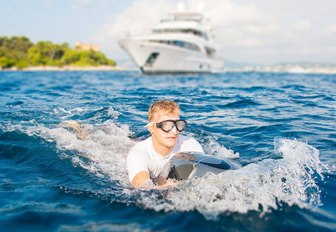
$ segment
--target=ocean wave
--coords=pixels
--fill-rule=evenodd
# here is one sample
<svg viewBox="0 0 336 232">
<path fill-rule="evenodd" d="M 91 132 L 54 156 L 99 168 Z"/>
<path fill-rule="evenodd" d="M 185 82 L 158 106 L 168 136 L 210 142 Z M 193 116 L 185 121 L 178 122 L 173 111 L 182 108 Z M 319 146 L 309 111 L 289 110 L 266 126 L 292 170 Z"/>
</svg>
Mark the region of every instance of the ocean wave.
<svg viewBox="0 0 336 232">
<path fill-rule="evenodd" d="M 164 210 L 170 210 L 185 211 L 196 210 L 209 219 L 215 219 L 222 213 L 229 212 L 246 213 L 250 211 L 259 211 L 266 213 L 273 209 L 277 209 L 285 204 L 290 205 L 294 205 L 304 208 L 316 206 L 321 203 L 320 196 L 320 190 L 315 180 L 316 175 L 322 177 L 321 164 L 319 157 L 319 151 L 315 148 L 303 142 L 286 139 L 276 139 L 275 144 L 275 151 L 282 154 L 283 159 L 266 159 L 259 162 L 250 164 L 238 170 L 228 171 L 218 175 L 209 174 L 201 178 L 186 181 L 178 185 L 178 187 L 166 193 L 165 200 L 155 201 L 157 197 L 153 196 L 141 195 L 138 201 L 143 207 L 152 209 L 157 211 Z"/>
<path fill-rule="evenodd" d="M 145 76 L 137 72 L 72 72 L 0 72 L 0 97 L 2 104 L 0 111 L 0 188 L 2 196 L 0 214 L 0 227 L 6 230 L 24 230 L 28 228 L 42 228 L 46 230 L 111 230 L 131 226 L 131 230 L 190 230 L 289 231 L 293 230 L 316 231 L 333 231 L 335 227 L 335 175 L 336 171 L 335 152 L 335 75 L 301 75 L 265 73 L 229 73 L 212 75 L 174 76 Z M 215 176 L 209 174 L 201 178 L 181 182 L 173 189 L 162 191 L 155 190 L 143 191 L 132 189 L 128 181 L 125 160 L 128 150 L 138 141 L 148 137 L 149 133 L 145 128 L 148 106 L 160 97 L 178 101 L 182 110 L 181 116 L 188 121 L 188 130 L 183 133 L 199 140 L 207 154 L 223 158 L 233 158 L 244 166 L 240 169 Z M 73 119 L 91 134 L 81 140 L 72 129 L 62 127 L 60 123 Z M 114 223 L 125 227 L 114 227 Z"/>
<path fill-rule="evenodd" d="M 322 171 L 323 167 L 319 159 L 319 151 L 309 144 L 295 140 L 276 138 L 274 142 L 274 152 L 278 159 L 265 159 L 255 163 L 251 163 L 238 170 L 228 171 L 218 175 L 208 174 L 203 177 L 180 182 L 177 187 L 168 191 L 140 191 L 131 189 L 128 182 L 125 159 L 128 151 L 136 142 L 129 138 L 131 133 L 127 125 L 118 125 L 111 121 L 101 125 L 82 124 L 83 129 L 89 132 L 89 136 L 83 140 L 77 138 L 74 132 L 59 126 L 49 128 L 42 126 L 36 126 L 9 128 L 13 130 L 19 130 L 31 136 L 39 136 L 45 141 L 55 143 L 61 158 L 70 159 L 74 167 L 80 167 L 89 173 L 103 179 L 107 178 L 112 186 L 121 186 L 122 190 L 112 190 L 112 194 L 118 194 L 117 198 L 113 197 L 113 201 L 130 204 L 157 211 L 185 211 L 196 210 L 209 219 L 215 219 L 223 213 L 231 212 L 244 213 L 251 211 L 258 211 L 266 213 L 273 209 L 277 209 L 283 205 L 295 205 L 301 208 L 313 207 L 321 204 L 320 195 L 320 189 L 316 182 L 316 176 L 323 178 Z M 206 150 L 219 157 L 239 158 L 239 154 L 219 144 L 214 138 L 210 136 Z M 112 189 L 107 188 L 101 194 L 108 199 Z M 70 192 L 82 190 L 71 190 Z"/>
</svg>

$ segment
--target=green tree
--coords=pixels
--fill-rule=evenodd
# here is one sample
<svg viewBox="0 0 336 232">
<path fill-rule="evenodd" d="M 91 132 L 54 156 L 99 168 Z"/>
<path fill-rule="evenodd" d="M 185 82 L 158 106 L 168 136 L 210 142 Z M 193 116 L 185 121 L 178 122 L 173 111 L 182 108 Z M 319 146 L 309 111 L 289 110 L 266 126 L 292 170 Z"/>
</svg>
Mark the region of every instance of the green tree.
<svg viewBox="0 0 336 232">
<path fill-rule="evenodd" d="M 7 68 L 16 67 L 20 69 L 30 65 L 37 66 L 46 66 L 44 65 L 53 66 L 71 65 L 82 66 L 88 66 L 109 65 L 114 66 L 116 65 L 115 61 L 107 58 L 103 53 L 91 50 L 71 49 L 67 43 L 59 44 L 55 44 L 49 41 L 40 41 L 34 44 L 26 37 L 22 36 L 16 36 L 10 37 L 0 36 L 0 66 L 3 68 Z"/>
<path fill-rule="evenodd" d="M 3 68 L 10 68 L 14 66 L 15 66 L 16 62 L 17 61 L 13 59 L 8 57 L 0 57 L 0 67 Z"/>
<path fill-rule="evenodd" d="M 65 53 L 62 59 L 62 63 L 66 65 L 86 66 L 90 66 L 109 65 L 114 66 L 115 62 L 106 58 L 105 55 L 100 52 L 92 51 L 93 50 L 88 51 L 84 50 L 74 50 L 70 49 L 65 52 Z"/>
<path fill-rule="evenodd" d="M 69 50 L 66 50 L 62 58 L 62 63 L 66 65 L 73 64 L 71 63 L 76 63 L 79 59 L 80 61 L 81 55 L 80 51 L 71 49 L 67 49 Z"/>
<path fill-rule="evenodd" d="M 10 38 L 2 36 L 0 38 L 0 47 L 5 48 L 9 50 L 13 50 L 22 51 L 20 52 L 26 53 L 31 46 L 33 46 L 33 44 L 27 37 L 23 36 L 18 36 L 20 37 L 14 36 Z"/>
<path fill-rule="evenodd" d="M 20 67 L 27 67 L 28 64 L 27 53 L 28 50 L 33 44 L 27 37 L 21 36 L 20 37 L 14 36 L 10 38 L 2 36 L 0 38 L 0 66 L 3 68 L 10 68 L 18 65 Z"/>
<path fill-rule="evenodd" d="M 28 57 L 32 65 L 40 65 L 61 66 L 62 64 L 62 59 L 67 50 L 69 50 L 69 44 L 65 43 L 59 45 L 57 44 L 53 44 L 52 42 L 48 41 L 40 41 L 29 49 L 28 52 Z"/>
</svg>

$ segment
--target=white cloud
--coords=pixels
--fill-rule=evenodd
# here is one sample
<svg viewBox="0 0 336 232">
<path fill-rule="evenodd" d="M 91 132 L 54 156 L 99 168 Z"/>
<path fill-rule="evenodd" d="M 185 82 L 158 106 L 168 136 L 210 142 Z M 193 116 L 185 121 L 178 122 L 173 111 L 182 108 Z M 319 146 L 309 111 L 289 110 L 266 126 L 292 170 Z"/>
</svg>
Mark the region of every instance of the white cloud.
<svg viewBox="0 0 336 232">
<path fill-rule="evenodd" d="M 312 33 L 309 30 L 311 29 L 311 25 L 310 21 L 306 20 L 297 20 L 297 21 L 286 27 L 284 26 L 283 32 L 284 30 L 283 38 L 287 40 L 291 40 L 297 42 L 297 40 L 307 36 L 311 37 L 309 34 L 307 35 L 307 33 Z"/>
<path fill-rule="evenodd" d="M 268 1 L 258 0 L 252 2 L 243 0 L 205 0 L 202 7 L 201 1 L 193 0 L 186 0 L 187 9 L 194 10 L 202 8 L 206 16 L 210 18 L 215 36 L 215 40 L 219 50 L 219 55 L 226 58 L 245 61 L 256 60 L 262 63 L 284 61 L 291 58 L 293 54 L 298 58 L 301 52 L 303 57 L 308 54 L 312 56 L 320 50 L 321 52 L 328 47 L 334 38 L 336 42 L 336 25 L 332 24 L 327 28 L 323 27 L 329 34 L 325 47 L 311 49 L 311 44 L 318 45 L 324 40 L 322 30 L 322 26 L 328 18 L 322 18 L 319 22 L 319 18 L 311 12 L 318 6 L 320 7 L 318 12 L 321 16 L 325 12 L 329 11 L 329 7 L 321 8 L 319 1 L 312 0 L 308 3 L 301 1 L 292 3 L 290 10 L 285 5 L 290 1 L 277 1 L 270 3 Z M 151 27 L 156 25 L 162 17 L 168 13 L 177 10 L 177 0 L 136 0 L 124 11 L 117 15 L 113 16 L 104 23 L 93 39 L 102 49 L 107 51 L 115 57 L 127 57 L 126 53 L 119 48 L 117 41 L 125 36 L 128 31 L 132 35 L 141 35 L 149 32 Z M 330 20 L 334 22 L 335 16 L 329 16 Z M 304 7 L 311 7 L 307 9 Z"/>
<path fill-rule="evenodd" d="M 216 41 L 220 41 L 220 48 L 227 46 L 244 46 L 242 47 L 254 46 L 262 44 L 262 39 L 257 36 L 262 35 L 266 35 L 275 30 L 271 23 L 272 19 L 267 15 L 259 11 L 255 5 L 251 4 L 237 4 L 230 0 L 224 0 L 219 2 L 216 0 L 209 0 L 202 6 L 199 1 L 189 0 L 186 5 L 187 9 L 196 11 L 200 8 L 204 8 L 204 14 L 210 18 L 216 37 Z M 94 39 L 104 48 L 118 54 L 122 53 L 116 41 L 122 38 L 128 33 L 132 35 L 140 35 L 149 32 L 151 27 L 158 23 L 160 19 L 168 13 L 176 10 L 178 5 L 173 2 L 168 0 L 154 1 L 156 0 L 137 0 L 127 9 L 119 15 L 108 20 L 101 28 Z"/>
<path fill-rule="evenodd" d="M 329 33 L 334 34 L 336 34 L 336 22 L 326 27 L 326 31 Z"/>
<path fill-rule="evenodd" d="M 158 23 L 162 16 L 169 12 L 175 10 L 175 6 L 168 0 L 162 0 L 158 1 L 154 0 L 138 0 L 133 2 L 133 4 L 123 12 L 116 16 L 109 18 L 101 27 L 98 32 L 93 39 L 97 43 L 104 49 L 108 50 L 118 55 L 124 55 L 120 48 L 119 49 L 118 40 L 125 37 L 127 34 L 132 36 L 145 34 L 150 32 L 151 27 Z"/>
<path fill-rule="evenodd" d="M 216 0 L 209 0 L 207 3 L 205 12 L 210 15 L 215 29 L 216 41 L 219 45 L 220 52 L 222 56 L 226 56 L 233 48 L 238 49 L 250 49 L 256 47 L 261 47 L 268 44 L 273 40 L 268 40 L 271 36 L 278 33 L 277 22 L 269 15 L 261 11 L 256 5 L 248 3 L 249 4 L 239 4 L 231 0 L 227 0 L 216 3 Z M 234 58 L 236 56 L 233 51 L 229 56 Z"/>
<path fill-rule="evenodd" d="M 92 0 L 76 0 L 72 7 L 72 9 L 77 10 L 78 10 L 84 7 L 87 7 L 92 4 Z"/>
<path fill-rule="evenodd" d="M 301 31 L 305 31 L 310 29 L 311 28 L 311 24 L 310 21 L 306 20 L 300 20 L 296 22 L 295 22 L 292 28 L 294 30 Z"/>
</svg>

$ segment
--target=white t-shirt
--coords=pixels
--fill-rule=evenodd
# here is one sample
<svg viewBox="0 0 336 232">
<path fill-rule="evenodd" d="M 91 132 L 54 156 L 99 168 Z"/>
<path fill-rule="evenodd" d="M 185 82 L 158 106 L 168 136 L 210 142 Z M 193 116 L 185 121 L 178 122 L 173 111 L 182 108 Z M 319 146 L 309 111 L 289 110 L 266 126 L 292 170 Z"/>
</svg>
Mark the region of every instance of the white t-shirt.
<svg viewBox="0 0 336 232">
<path fill-rule="evenodd" d="M 164 157 L 155 151 L 153 147 L 152 141 L 152 137 L 150 137 L 145 140 L 138 143 L 129 151 L 127 159 L 127 167 L 130 183 L 133 179 L 140 171 L 145 171 L 149 172 L 151 178 L 156 179 L 160 174 L 162 169 L 172 156 L 174 156 L 176 153 L 190 151 L 199 152 L 203 152 L 203 148 L 195 139 L 191 138 L 181 135 L 179 135 L 177 142 L 173 149 L 171 153 Z"/>
</svg>

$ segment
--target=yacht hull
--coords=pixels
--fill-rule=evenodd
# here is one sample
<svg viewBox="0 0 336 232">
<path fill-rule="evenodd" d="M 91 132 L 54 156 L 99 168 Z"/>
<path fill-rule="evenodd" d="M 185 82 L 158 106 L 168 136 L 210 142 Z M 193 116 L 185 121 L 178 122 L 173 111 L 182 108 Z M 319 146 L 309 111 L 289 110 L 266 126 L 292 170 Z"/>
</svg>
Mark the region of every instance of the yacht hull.
<svg viewBox="0 0 336 232">
<path fill-rule="evenodd" d="M 133 39 L 124 39 L 118 42 L 120 45 L 130 56 L 143 73 L 148 74 L 157 74 L 202 73 L 208 73 L 221 72 L 223 68 L 223 61 L 219 59 L 209 57 L 199 51 L 195 51 L 171 45 Z"/>
</svg>

